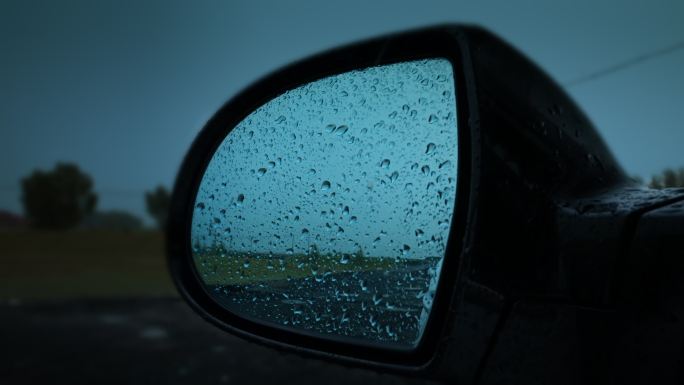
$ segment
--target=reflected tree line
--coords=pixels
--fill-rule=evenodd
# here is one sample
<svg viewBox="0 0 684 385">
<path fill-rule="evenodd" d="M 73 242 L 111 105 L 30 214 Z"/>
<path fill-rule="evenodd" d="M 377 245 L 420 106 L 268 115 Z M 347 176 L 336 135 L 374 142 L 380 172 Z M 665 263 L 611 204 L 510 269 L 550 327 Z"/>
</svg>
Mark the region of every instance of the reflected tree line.
<svg viewBox="0 0 684 385">
<path fill-rule="evenodd" d="M 76 228 L 88 228 L 126 230 L 140 230 L 143 226 L 143 221 L 133 214 L 122 210 L 113 210 L 103 211 L 97 210 L 98 197 L 94 189 L 93 178 L 81 170 L 77 165 L 69 163 L 57 163 L 53 169 L 48 171 L 36 170 L 21 180 L 21 200 L 28 225 L 33 228 L 51 230 L 66 230 Z M 167 220 L 170 201 L 170 193 L 165 187 L 159 186 L 151 191 L 146 191 L 144 195 L 147 211 L 154 220 L 157 227 L 163 229 Z"/>
<path fill-rule="evenodd" d="M 21 198 L 26 218 L 31 227 L 42 229 L 65 230 L 79 227 L 135 230 L 143 227 L 143 221 L 133 214 L 122 210 L 97 211 L 98 197 L 94 190 L 94 180 L 76 165 L 68 163 L 57 163 L 53 169 L 48 171 L 37 170 L 21 180 Z M 148 214 L 155 220 L 156 226 L 161 229 L 165 227 L 171 198 L 169 190 L 163 186 L 159 186 L 143 194 Z M 684 167 L 677 169 L 669 168 L 654 176 L 647 182 L 637 176 L 632 178 L 637 182 L 656 189 L 676 187 L 684 187 Z"/>
</svg>

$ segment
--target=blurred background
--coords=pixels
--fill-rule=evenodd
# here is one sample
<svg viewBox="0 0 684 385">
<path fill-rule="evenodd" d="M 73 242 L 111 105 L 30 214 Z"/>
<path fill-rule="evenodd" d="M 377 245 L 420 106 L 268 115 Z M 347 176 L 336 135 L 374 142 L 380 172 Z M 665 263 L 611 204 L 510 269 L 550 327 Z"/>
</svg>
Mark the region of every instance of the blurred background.
<svg viewBox="0 0 684 385">
<path fill-rule="evenodd" d="M 204 323 L 180 302 L 165 268 L 162 227 L 175 174 L 189 145 L 204 123 L 228 99 L 260 77 L 295 60 L 335 46 L 384 33 L 446 22 L 479 23 L 507 40 L 540 65 L 569 92 L 590 117 L 627 172 L 650 187 L 684 186 L 684 129 L 684 2 L 673 0 L 575 1 L 571 2 L 531 1 L 254 1 L 52 1 L 0 0 L 0 344 L 0 382 L 6 384 L 45 382 L 98 383 L 256 383 L 286 379 L 291 382 L 366 383 L 420 382 L 283 355 L 227 336 Z"/>
</svg>

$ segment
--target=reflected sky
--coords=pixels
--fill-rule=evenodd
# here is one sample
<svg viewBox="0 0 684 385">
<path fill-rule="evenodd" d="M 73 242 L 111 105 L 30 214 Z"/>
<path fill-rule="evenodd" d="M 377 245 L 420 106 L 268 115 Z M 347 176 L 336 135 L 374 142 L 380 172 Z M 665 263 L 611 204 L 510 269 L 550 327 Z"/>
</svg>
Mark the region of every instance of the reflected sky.
<svg viewBox="0 0 684 385">
<path fill-rule="evenodd" d="M 208 166 L 200 185 L 193 217 L 193 242 L 207 247 L 219 243 L 229 250 L 303 254 L 313 243 L 323 252 L 355 253 L 360 249 L 368 256 L 419 258 L 442 256 L 453 212 L 457 171 L 457 134 L 454 81 L 451 63 L 445 59 L 431 59 L 369 68 L 326 78 L 289 91 L 259 108 L 237 126 L 220 146 Z"/>
</svg>

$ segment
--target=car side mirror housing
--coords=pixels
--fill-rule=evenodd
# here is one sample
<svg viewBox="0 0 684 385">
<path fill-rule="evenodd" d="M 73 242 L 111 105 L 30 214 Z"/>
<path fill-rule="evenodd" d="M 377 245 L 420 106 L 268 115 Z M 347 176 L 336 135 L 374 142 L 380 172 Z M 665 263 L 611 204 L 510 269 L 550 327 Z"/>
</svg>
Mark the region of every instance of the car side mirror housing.
<svg viewBox="0 0 684 385">
<path fill-rule="evenodd" d="M 167 246 L 170 269 L 181 295 L 201 316 L 228 332 L 275 347 L 379 369 L 468 383 L 480 379 L 509 354 L 525 347 L 516 337 L 542 341 L 537 357 L 518 364 L 523 367 L 570 354 L 563 343 L 549 345 L 541 336 L 563 327 L 565 321 L 590 314 L 598 331 L 606 321 L 605 310 L 621 300 L 625 289 L 621 259 L 626 228 L 636 213 L 682 199 L 684 191 L 646 191 L 633 186 L 586 117 L 555 82 L 517 51 L 488 32 L 473 26 L 447 25 L 386 36 L 323 53 L 287 67 L 255 83 L 222 107 L 200 132 L 184 161 L 175 184 L 169 221 Z M 559 334 L 570 339 L 581 331 L 571 328 Z M 606 341 L 591 340 L 597 347 Z"/>
</svg>

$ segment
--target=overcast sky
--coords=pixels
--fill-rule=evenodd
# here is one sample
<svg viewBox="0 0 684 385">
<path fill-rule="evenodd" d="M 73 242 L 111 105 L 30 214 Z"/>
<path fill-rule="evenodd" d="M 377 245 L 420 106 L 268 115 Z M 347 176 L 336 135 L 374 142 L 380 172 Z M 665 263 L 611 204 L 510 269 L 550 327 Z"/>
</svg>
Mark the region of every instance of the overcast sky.
<svg viewBox="0 0 684 385">
<path fill-rule="evenodd" d="M 684 41 L 684 1 L 670 1 L 486 1 L 271 1 L 226 1 L 216 2 L 158 1 L 53 1 L 1 0 L 0 11 L 0 208 L 21 212 L 19 180 L 36 168 L 52 168 L 57 161 L 73 161 L 94 177 L 102 209 L 122 208 L 144 216 L 143 192 L 159 184 L 170 186 L 188 146 L 203 124 L 223 102 L 256 79 L 292 61 L 336 45 L 387 32 L 442 22 L 464 22 L 481 24 L 513 43 L 564 85 L 593 72 Z M 628 173 L 647 177 L 666 167 L 684 167 L 684 49 L 680 49 L 568 89 L 570 93 L 588 114 Z"/>
</svg>

